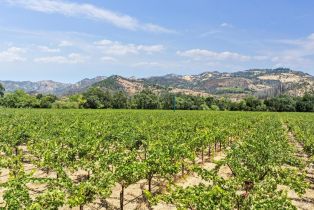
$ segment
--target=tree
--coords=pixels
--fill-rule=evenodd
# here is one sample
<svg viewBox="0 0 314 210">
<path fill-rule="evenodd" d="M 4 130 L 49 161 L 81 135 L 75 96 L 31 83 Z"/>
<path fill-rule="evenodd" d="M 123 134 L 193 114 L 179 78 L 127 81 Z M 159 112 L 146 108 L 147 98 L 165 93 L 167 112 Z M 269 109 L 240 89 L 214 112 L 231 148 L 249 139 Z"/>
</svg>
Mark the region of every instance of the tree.
<svg viewBox="0 0 314 210">
<path fill-rule="evenodd" d="M 222 98 L 219 100 L 218 99 L 217 106 L 218 106 L 220 110 L 229 110 L 230 106 L 230 101 L 231 103 L 230 99 Z"/>
<path fill-rule="evenodd" d="M 2 105 L 6 107 L 13 108 L 35 108 L 39 107 L 39 103 L 35 96 L 31 96 L 24 91 L 22 90 L 16 90 L 15 92 L 5 95 L 2 100 Z"/>
<path fill-rule="evenodd" d="M 53 103 L 57 100 L 57 97 L 55 95 L 49 94 L 50 95 L 42 96 L 40 98 L 40 108 L 51 108 Z M 37 94 L 37 98 L 38 100 L 38 96 Z"/>
<path fill-rule="evenodd" d="M 192 97 L 193 96 L 191 96 L 180 94 L 178 98 L 177 96 L 176 99 L 177 109 L 188 110 L 198 109 L 198 108 L 195 104 L 195 102 Z"/>
<path fill-rule="evenodd" d="M 309 94 L 305 94 L 302 98 L 298 98 L 296 104 L 296 111 L 301 112 L 313 112 L 314 110 L 314 95 Z"/>
<path fill-rule="evenodd" d="M 101 100 L 103 104 L 103 108 L 112 108 L 112 99 L 113 101 L 111 93 L 107 90 L 106 92 L 105 90 L 103 97 L 102 96 Z"/>
<path fill-rule="evenodd" d="M 134 99 L 138 109 L 155 109 L 159 108 L 159 103 L 157 95 L 152 92 L 151 90 L 147 89 L 144 90 L 134 96 Z"/>
<path fill-rule="evenodd" d="M 244 99 L 246 104 L 247 110 L 250 111 L 256 111 L 258 108 L 259 107 L 262 105 L 262 101 L 252 96 L 250 96 Z"/>
<path fill-rule="evenodd" d="M 126 95 L 126 94 L 121 91 L 120 91 L 118 92 L 117 92 L 113 95 L 112 100 L 112 108 L 117 109 L 123 109 L 127 108 L 127 103 L 128 99 Z"/>
<path fill-rule="evenodd" d="M 104 92 L 101 88 L 97 87 L 93 87 L 83 94 L 83 95 L 86 101 L 83 105 L 86 108 L 90 108 L 94 109 L 101 108 L 111 108 L 111 103 L 112 97 L 109 91 Z"/>
<path fill-rule="evenodd" d="M 285 112 L 291 112 L 295 111 L 296 103 L 296 101 L 292 98 L 289 96 L 278 96 L 280 97 L 275 97 L 268 100 L 265 100 L 265 104 L 268 108 L 268 109 L 272 111 Z"/>
<path fill-rule="evenodd" d="M 215 105 L 215 101 L 214 97 L 208 96 L 210 97 L 205 98 L 205 103 L 206 103 L 208 107 L 212 107 L 210 106 Z"/>
<path fill-rule="evenodd" d="M 163 93 L 162 93 L 160 97 L 160 101 L 162 109 L 166 109 L 168 110 L 173 109 L 174 104 L 174 100 L 175 94 L 167 92 Z"/>
<path fill-rule="evenodd" d="M 86 101 L 86 100 L 82 94 L 74 94 L 76 95 L 72 95 L 69 97 L 69 101 L 72 102 L 77 103 L 79 108 L 82 108 L 84 104 Z"/>
<path fill-rule="evenodd" d="M 5 89 L 3 85 L 0 83 L 0 97 L 3 97 Z"/>
<path fill-rule="evenodd" d="M 41 99 L 45 96 L 44 95 L 40 93 L 36 95 L 36 99 L 40 100 Z"/>
<path fill-rule="evenodd" d="M 207 106 L 205 102 L 205 99 L 203 97 L 199 96 L 191 96 L 193 101 L 194 101 L 194 104 L 193 109 L 200 110 L 202 110 L 204 106 L 204 108 L 205 108 L 204 104 L 205 105 Z"/>
</svg>

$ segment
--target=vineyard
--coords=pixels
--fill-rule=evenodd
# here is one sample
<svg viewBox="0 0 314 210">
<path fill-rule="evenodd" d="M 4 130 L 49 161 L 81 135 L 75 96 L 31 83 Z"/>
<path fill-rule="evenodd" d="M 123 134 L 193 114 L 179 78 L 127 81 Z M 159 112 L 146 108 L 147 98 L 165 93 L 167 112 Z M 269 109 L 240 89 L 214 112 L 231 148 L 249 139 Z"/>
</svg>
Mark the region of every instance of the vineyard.
<svg viewBox="0 0 314 210">
<path fill-rule="evenodd" d="M 96 110 L 35 110 L 1 109 L 0 117 L 0 209 L 27 209 L 31 210 L 52 209 L 143 209 L 166 210 L 183 209 L 196 210 L 219 209 L 314 209 L 314 115 L 302 113 L 277 113 L 184 111 Z"/>
</svg>

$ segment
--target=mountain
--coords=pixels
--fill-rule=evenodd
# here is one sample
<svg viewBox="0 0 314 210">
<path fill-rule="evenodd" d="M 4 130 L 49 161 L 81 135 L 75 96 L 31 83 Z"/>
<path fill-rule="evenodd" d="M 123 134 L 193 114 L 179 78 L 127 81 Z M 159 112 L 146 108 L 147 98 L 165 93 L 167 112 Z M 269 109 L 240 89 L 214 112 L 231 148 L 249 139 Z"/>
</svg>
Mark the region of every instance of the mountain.
<svg viewBox="0 0 314 210">
<path fill-rule="evenodd" d="M 67 87 L 62 89 L 59 93 L 59 95 L 70 95 L 76 93 L 84 92 L 86 90 L 94 84 L 101 81 L 105 80 L 108 77 L 101 76 L 96 77 L 91 79 L 86 78 L 78 82 Z"/>
<path fill-rule="evenodd" d="M 224 96 L 236 99 L 244 97 L 248 95 L 254 95 L 260 97 L 276 96 L 282 94 L 287 94 L 296 96 L 300 96 L 307 92 L 314 91 L 314 77 L 306 73 L 283 68 L 276 69 L 254 69 L 230 73 L 223 73 L 215 71 L 211 72 L 206 72 L 196 75 L 180 75 L 170 74 L 163 76 L 159 76 L 144 78 L 128 78 L 116 75 L 108 77 L 98 77 L 90 79 L 84 79 L 74 84 L 66 83 L 61 83 L 48 80 L 47 81 L 31 82 L 28 81 L 24 82 L 0 81 L 9 93 L 19 88 L 31 93 L 52 93 L 60 96 L 83 92 L 90 87 L 99 87 L 105 90 L 116 91 L 123 91 L 130 95 L 132 95 L 146 88 L 150 89 L 156 92 L 167 91 L 178 93 L 180 92 L 185 94 L 209 96 L 208 95 Z"/>
<path fill-rule="evenodd" d="M 66 83 L 62 83 L 49 80 L 39 81 L 38 82 L 24 81 L 18 82 L 20 81 L 0 81 L 0 83 L 2 83 L 5 88 L 7 92 L 12 92 L 16 90 L 21 89 L 29 93 L 35 94 L 37 93 L 50 94 L 48 93 L 59 95 L 67 95 L 71 94 L 85 91 L 86 89 L 95 83 L 103 80 L 107 78 L 105 77 L 100 76 L 90 79 L 86 78 L 74 84 Z"/>
<path fill-rule="evenodd" d="M 155 92 L 158 93 L 158 92 L 167 91 L 175 93 L 180 93 L 192 95 L 199 95 L 206 96 L 210 95 L 210 94 L 204 91 L 194 90 L 186 88 L 182 88 L 178 87 L 170 88 L 163 85 L 156 84 L 148 82 L 147 79 L 143 79 L 127 78 L 116 75 L 109 77 L 102 81 L 93 84 L 94 87 L 99 87 L 105 90 L 116 91 L 122 91 L 128 94 L 128 95 L 132 95 L 145 89 L 150 89 Z"/>
<path fill-rule="evenodd" d="M 209 93 L 213 95 L 220 95 L 229 96 L 233 98 L 241 98 L 249 94 L 262 97 L 276 96 L 282 94 L 287 94 L 297 96 L 303 95 L 306 92 L 314 91 L 314 77 L 308 74 L 298 71 L 294 71 L 290 69 L 279 68 L 277 69 L 254 69 L 230 73 L 221 73 L 216 71 L 212 72 L 207 72 L 197 75 L 172 75 L 174 74 L 158 77 L 152 77 L 144 79 L 145 83 L 158 85 L 166 87 L 189 89 L 195 91 L 199 91 Z"/>
</svg>

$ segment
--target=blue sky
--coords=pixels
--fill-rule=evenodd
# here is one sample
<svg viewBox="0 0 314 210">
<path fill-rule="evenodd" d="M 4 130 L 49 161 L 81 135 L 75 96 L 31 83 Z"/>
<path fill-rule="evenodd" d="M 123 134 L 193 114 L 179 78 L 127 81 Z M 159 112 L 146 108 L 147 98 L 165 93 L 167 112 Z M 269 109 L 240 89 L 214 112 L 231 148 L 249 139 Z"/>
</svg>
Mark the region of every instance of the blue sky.
<svg viewBox="0 0 314 210">
<path fill-rule="evenodd" d="M 196 74 L 206 71 L 216 71 L 230 72 L 255 68 L 267 68 L 286 67 L 314 74 L 314 30 L 313 26 L 314 18 L 314 1 L 310 0 L 195 0 L 191 1 L 173 0 L 108 0 L 104 1 L 86 0 L 0 0 L 0 80 L 30 80 L 34 81 L 49 79 L 65 82 L 74 82 L 86 77 L 105 76 L 116 74 L 127 76 L 145 77 L 155 75 L 162 75 L 170 73 L 181 74 Z"/>
</svg>

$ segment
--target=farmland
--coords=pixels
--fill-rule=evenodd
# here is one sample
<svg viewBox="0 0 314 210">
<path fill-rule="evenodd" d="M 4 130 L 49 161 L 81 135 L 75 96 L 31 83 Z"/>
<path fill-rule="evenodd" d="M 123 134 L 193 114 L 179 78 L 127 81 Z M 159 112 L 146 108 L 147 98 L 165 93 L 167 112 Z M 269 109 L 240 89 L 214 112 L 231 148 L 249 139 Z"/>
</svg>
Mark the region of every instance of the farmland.
<svg viewBox="0 0 314 210">
<path fill-rule="evenodd" d="M 206 111 L 192 111 L 98 110 L 60 110 L 2 109 L 0 113 L 0 207 L 6 209 L 182 209 L 314 209 L 314 171 L 313 167 L 314 143 L 314 115 L 309 113 L 216 112 Z"/>
</svg>

